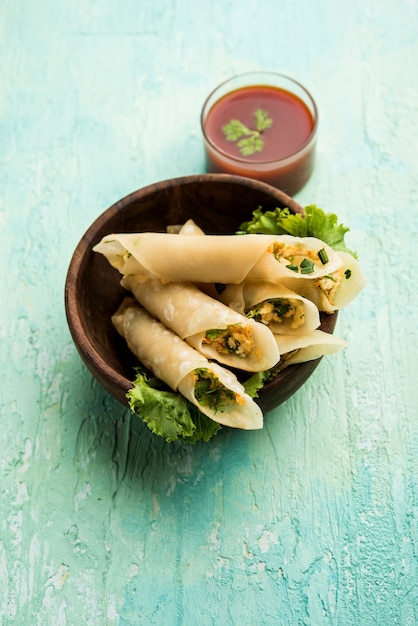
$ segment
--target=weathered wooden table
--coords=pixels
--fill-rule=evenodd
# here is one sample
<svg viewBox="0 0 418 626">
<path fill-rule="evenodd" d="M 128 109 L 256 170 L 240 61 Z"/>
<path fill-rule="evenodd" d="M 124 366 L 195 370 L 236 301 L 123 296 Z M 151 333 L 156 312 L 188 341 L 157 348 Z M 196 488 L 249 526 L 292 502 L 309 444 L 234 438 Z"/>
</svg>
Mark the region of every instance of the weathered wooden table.
<svg viewBox="0 0 418 626">
<path fill-rule="evenodd" d="M 0 623 L 5 626 L 68 625 L 258 626 L 263 625 L 412 626 L 418 623 L 418 444 L 417 323 L 418 291 L 415 253 L 418 237 L 418 4 L 410 0 L 390 0 L 343 3 L 305 0 L 252 2 L 120 1 L 35 0 L 23 3 L 6 0 L 0 5 L 0 100 L 1 344 Z M 161 179 L 202 172 L 204 167 L 199 121 L 200 110 L 207 93 L 225 78 L 254 68 L 281 72 L 300 80 L 315 96 L 320 112 L 318 155 L 314 176 L 296 199 L 334 212 L 350 227 L 349 244 L 356 249 L 368 280 L 367 288 L 339 317 L 336 333 L 350 343 L 345 351 L 323 360 L 307 384 L 285 404 L 266 415 L 264 430 L 254 432 L 223 431 L 212 443 L 193 446 L 170 445 L 155 437 L 97 384 L 79 360 L 66 325 L 63 298 L 65 276 L 74 247 L 90 223 L 113 202 L 136 189 Z"/>
</svg>

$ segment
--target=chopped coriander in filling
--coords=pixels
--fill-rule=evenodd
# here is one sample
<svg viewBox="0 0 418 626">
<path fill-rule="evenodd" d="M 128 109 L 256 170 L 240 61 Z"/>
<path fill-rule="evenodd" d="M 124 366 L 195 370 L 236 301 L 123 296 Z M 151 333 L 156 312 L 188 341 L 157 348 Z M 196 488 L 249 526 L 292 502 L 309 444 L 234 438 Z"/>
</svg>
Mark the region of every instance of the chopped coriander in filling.
<svg viewBox="0 0 418 626">
<path fill-rule="evenodd" d="M 275 242 L 269 247 L 269 251 L 273 254 L 276 260 L 292 271 L 303 274 L 310 274 L 314 272 L 317 266 L 325 265 L 329 260 L 325 247 L 319 251 L 305 248 L 302 244 L 298 243 L 291 245 L 281 242 Z"/>
<path fill-rule="evenodd" d="M 196 399 L 202 407 L 207 407 L 216 412 L 223 412 L 235 404 L 243 404 L 243 398 L 238 394 L 224 386 L 212 370 L 205 368 L 194 369 L 195 382 L 194 393 Z"/>
<path fill-rule="evenodd" d="M 252 307 L 246 311 L 246 316 L 266 325 L 277 323 L 281 324 L 288 321 L 291 329 L 293 330 L 304 324 L 304 308 L 302 302 L 298 300 L 290 298 L 274 298 L 262 302 Z"/>
<path fill-rule="evenodd" d="M 232 324 L 222 329 L 208 329 L 203 339 L 203 343 L 212 347 L 213 349 L 222 354 L 235 354 L 236 356 L 244 358 L 254 350 L 254 340 L 252 330 L 250 326 L 244 326 L 240 324 Z"/>
</svg>

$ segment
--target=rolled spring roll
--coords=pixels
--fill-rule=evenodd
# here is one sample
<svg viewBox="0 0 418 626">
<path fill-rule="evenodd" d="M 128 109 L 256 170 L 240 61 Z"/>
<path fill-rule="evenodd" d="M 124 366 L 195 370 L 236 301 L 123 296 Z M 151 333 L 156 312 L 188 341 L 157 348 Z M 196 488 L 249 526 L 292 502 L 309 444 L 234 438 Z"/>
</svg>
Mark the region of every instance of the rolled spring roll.
<svg viewBox="0 0 418 626">
<path fill-rule="evenodd" d="M 358 262 L 352 255 L 345 252 L 339 252 L 337 253 L 341 260 L 341 267 L 334 271 L 324 276 L 314 278 L 313 280 L 301 281 L 296 277 L 287 277 L 283 279 L 282 284 L 292 290 L 294 290 L 314 303 L 320 311 L 332 313 L 348 305 L 358 294 L 365 287 L 366 281 Z"/>
<path fill-rule="evenodd" d="M 270 368 L 279 361 L 280 355 L 272 333 L 266 326 L 244 316 L 206 294 L 190 283 L 172 283 L 137 275 L 123 276 L 121 284 L 133 294 L 138 302 L 153 316 L 208 358 L 214 359 L 223 364 L 246 371 L 262 371 Z"/>
<path fill-rule="evenodd" d="M 250 234 L 246 235 L 216 235 L 194 236 L 181 234 L 148 232 L 142 233 L 115 234 L 104 237 L 93 249 L 107 258 L 110 264 L 119 270 L 123 275 L 132 274 L 143 274 L 173 282 L 242 283 L 247 277 L 274 280 L 299 273 L 303 278 L 307 276 L 316 277 L 328 274 L 341 266 L 341 260 L 331 248 L 319 240 L 312 238 L 296 238 L 285 235 L 279 236 Z M 324 251 L 321 259 L 320 251 Z"/>
<path fill-rule="evenodd" d="M 247 275 L 247 280 L 260 279 L 274 281 L 280 281 L 284 279 L 297 277 L 302 280 L 316 278 L 337 270 L 342 264 L 340 257 L 330 246 L 321 240 L 314 237 L 306 237 L 300 238 L 289 235 L 274 236 L 269 246 Z"/>
<path fill-rule="evenodd" d="M 205 232 L 191 219 L 189 219 L 182 225 L 179 231 L 179 234 L 185 235 L 189 235 L 200 236 L 205 235 Z"/>
<path fill-rule="evenodd" d="M 263 256 L 255 267 L 249 272 L 257 279 L 259 271 L 263 277 L 264 275 L 273 279 L 279 278 L 280 280 L 281 275 L 278 276 L 276 264 L 272 262 L 271 256 L 267 255 L 267 260 L 263 254 Z M 256 280 L 250 281 L 246 281 L 246 301 L 243 307 L 236 308 L 237 311 L 244 313 L 244 308 L 260 303 L 260 300 L 255 300 L 255 293 L 267 289 L 268 291 L 268 284 L 273 285 L 274 283 L 265 281 L 256 288 Z M 188 219 L 184 224 L 177 227 L 171 232 L 176 232 L 179 234 L 203 236 L 206 234 L 192 219 Z M 321 250 L 321 258 L 325 253 L 325 258 L 329 256 L 330 247 L 324 245 L 320 240 L 310 237 L 312 238 L 305 238 L 305 242 L 307 242 L 314 246 L 315 251 L 313 257 L 317 262 L 318 260 L 316 252 L 317 249 Z M 306 328 L 301 332 L 308 333 L 318 327 L 307 324 Z M 292 246 L 295 242 L 295 238 L 291 237 L 283 238 L 284 241 Z M 310 271 L 303 273 L 303 267 L 299 269 L 302 277 L 309 277 Z M 283 258 L 287 258 L 293 254 L 288 247 Z M 237 295 L 238 291 L 235 285 L 229 285 L 231 291 Z M 294 267 L 290 275 L 287 271 L 285 276 L 293 278 L 295 269 Z M 286 332 L 291 332 L 293 323 L 287 325 Z M 275 331 L 275 325 L 271 325 L 273 332 L 281 332 L 278 327 Z M 331 250 L 331 256 L 334 257 L 334 263 L 339 261 L 335 259 L 335 252 Z M 311 267 L 309 263 L 307 265 L 305 260 L 305 268 L 310 269 Z M 269 300 L 275 296 L 272 295 L 264 297 Z M 332 266 L 328 266 L 328 271 L 332 271 Z M 220 301 L 226 302 L 221 296 Z M 303 259 L 299 259 L 299 263 L 303 261 Z M 241 298 L 241 305 L 243 301 L 243 298 Z M 226 292 L 222 295 L 227 296 Z M 270 269 L 269 269 L 271 265 L 274 266 Z M 320 265 L 323 265 L 322 260 Z M 264 261 L 267 264 L 264 266 Z M 317 325 L 319 326 L 319 320 Z M 301 334 L 299 331 L 297 334 Z M 230 307 L 231 305 L 227 302 Z"/>
<path fill-rule="evenodd" d="M 276 334 L 275 338 L 281 352 L 281 361 L 279 362 L 278 369 L 282 369 L 288 365 L 295 364 L 317 359 L 325 355 L 331 354 L 340 351 L 348 345 L 345 341 L 329 333 L 316 329 L 311 333 L 304 335 L 288 335 Z"/>
<path fill-rule="evenodd" d="M 281 284 L 268 281 L 246 281 L 239 285 L 227 285 L 217 296 L 223 303 L 246 316 L 268 326 L 273 333 L 308 334 L 320 326 L 320 316 L 317 306 L 306 298 L 288 289 Z"/>
<path fill-rule="evenodd" d="M 175 234 L 190 235 L 198 235 L 200 236 L 205 235 L 205 232 L 195 223 L 193 219 L 189 219 L 182 224 L 174 225 L 169 225 L 167 228 L 167 233 Z"/>
<path fill-rule="evenodd" d="M 177 391 L 197 407 L 205 415 L 218 423 L 235 428 L 248 429 L 262 429 L 263 419 L 261 409 L 245 392 L 244 388 L 233 373 L 210 361 L 154 318 L 133 299 L 126 298 L 111 319 L 120 335 L 124 337 L 129 348 L 143 364 L 158 378 L 166 383 L 173 391 Z"/>
</svg>

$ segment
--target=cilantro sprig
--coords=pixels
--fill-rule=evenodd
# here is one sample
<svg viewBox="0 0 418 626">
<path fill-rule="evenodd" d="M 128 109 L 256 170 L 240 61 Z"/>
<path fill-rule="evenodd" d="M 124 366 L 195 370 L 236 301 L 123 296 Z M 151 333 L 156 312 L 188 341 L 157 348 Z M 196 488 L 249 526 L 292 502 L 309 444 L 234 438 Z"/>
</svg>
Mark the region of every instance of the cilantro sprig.
<svg viewBox="0 0 418 626">
<path fill-rule="evenodd" d="M 227 141 L 235 142 L 243 156 L 249 156 L 257 152 L 261 152 L 264 147 L 264 141 L 261 136 L 264 131 L 272 126 L 273 120 L 269 116 L 267 112 L 261 109 L 257 109 L 254 114 L 255 120 L 255 129 L 250 129 L 238 119 L 231 119 L 227 125 L 221 127 Z"/>
</svg>

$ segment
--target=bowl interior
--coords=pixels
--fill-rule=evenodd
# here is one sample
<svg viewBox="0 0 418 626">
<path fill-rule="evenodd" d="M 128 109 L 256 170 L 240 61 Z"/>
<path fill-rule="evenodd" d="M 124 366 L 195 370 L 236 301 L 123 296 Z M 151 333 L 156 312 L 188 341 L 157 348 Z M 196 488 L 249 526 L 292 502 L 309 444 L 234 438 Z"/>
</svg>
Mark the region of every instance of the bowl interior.
<svg viewBox="0 0 418 626">
<path fill-rule="evenodd" d="M 303 212 L 302 207 L 284 193 L 267 185 L 251 179 L 219 174 L 206 174 L 168 180 L 138 190 L 113 205 L 98 217 L 81 239 L 73 255 L 68 271 L 65 290 L 65 303 L 68 324 L 75 344 L 85 364 L 106 390 L 122 403 L 127 405 L 126 394 L 134 377 L 134 368 L 136 360 L 112 325 L 111 316 L 117 309 L 126 292 L 120 285 L 120 275 L 103 256 L 92 251 L 92 247 L 108 234 L 119 232 L 165 231 L 168 225 L 181 224 L 191 218 L 208 234 L 234 233 L 243 221 L 250 219 L 254 210 L 259 206 L 265 209 L 289 207 L 293 212 Z M 258 402 L 264 412 L 279 405 L 294 393 L 310 376 L 318 364 L 318 360 L 303 364 L 289 366 L 261 390 Z M 329 333 L 333 331 L 337 319 L 335 315 L 322 315 L 321 328 Z"/>
</svg>

